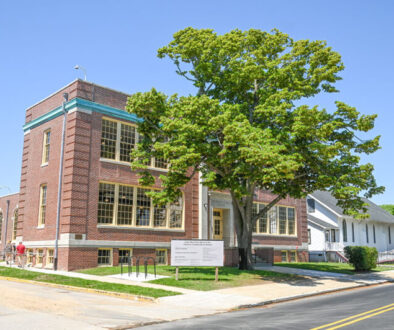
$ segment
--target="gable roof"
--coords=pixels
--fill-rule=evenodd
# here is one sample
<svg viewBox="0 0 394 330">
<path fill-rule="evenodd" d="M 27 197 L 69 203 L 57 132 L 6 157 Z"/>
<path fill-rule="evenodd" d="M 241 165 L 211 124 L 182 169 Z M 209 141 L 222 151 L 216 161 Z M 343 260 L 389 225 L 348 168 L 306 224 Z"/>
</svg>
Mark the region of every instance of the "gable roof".
<svg viewBox="0 0 394 330">
<path fill-rule="evenodd" d="M 394 224 L 394 216 L 371 201 L 365 198 L 361 198 L 367 205 L 368 212 L 367 212 L 370 216 L 369 220 L 374 220 L 376 221 Z M 347 216 L 343 213 L 343 209 L 337 205 L 337 200 L 332 196 L 330 192 L 324 191 L 316 191 L 309 195 L 328 207 L 341 216 Z"/>
</svg>

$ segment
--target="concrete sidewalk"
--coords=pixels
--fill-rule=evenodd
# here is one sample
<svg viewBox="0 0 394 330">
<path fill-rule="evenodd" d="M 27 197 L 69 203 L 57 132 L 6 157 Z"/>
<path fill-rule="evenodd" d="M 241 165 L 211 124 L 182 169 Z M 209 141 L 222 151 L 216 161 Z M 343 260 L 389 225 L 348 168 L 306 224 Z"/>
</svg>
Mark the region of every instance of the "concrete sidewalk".
<svg viewBox="0 0 394 330">
<path fill-rule="evenodd" d="M 394 280 L 394 271 L 389 271 L 355 276 L 322 272 L 314 272 L 308 275 L 302 271 L 304 278 L 287 281 L 281 280 L 273 282 L 267 282 L 257 285 L 229 288 L 205 292 L 154 284 L 145 282 L 135 282 L 103 276 L 98 276 L 72 272 L 53 271 L 33 268 L 29 270 L 35 271 L 115 283 L 128 284 L 169 290 L 183 293 L 182 295 L 159 298 L 154 301 L 134 304 L 130 308 L 134 314 L 149 319 L 153 322 L 169 321 L 223 312 L 242 307 L 255 306 L 325 293 L 382 283 Z M 290 269 L 293 274 L 296 270 L 292 268 L 277 267 L 283 272 Z M 277 271 L 276 267 L 272 270 Z"/>
</svg>

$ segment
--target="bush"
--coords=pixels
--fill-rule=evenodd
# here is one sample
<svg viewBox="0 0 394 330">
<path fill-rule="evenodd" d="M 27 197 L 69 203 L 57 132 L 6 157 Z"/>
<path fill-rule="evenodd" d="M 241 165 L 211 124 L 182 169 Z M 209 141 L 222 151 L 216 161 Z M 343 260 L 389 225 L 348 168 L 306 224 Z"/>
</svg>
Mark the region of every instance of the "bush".
<svg viewBox="0 0 394 330">
<path fill-rule="evenodd" d="M 368 271 L 376 267 L 377 257 L 378 259 L 378 253 L 377 249 L 373 247 L 361 246 L 346 246 L 344 251 L 346 258 L 348 258 L 350 264 L 354 266 L 356 271 Z"/>
</svg>

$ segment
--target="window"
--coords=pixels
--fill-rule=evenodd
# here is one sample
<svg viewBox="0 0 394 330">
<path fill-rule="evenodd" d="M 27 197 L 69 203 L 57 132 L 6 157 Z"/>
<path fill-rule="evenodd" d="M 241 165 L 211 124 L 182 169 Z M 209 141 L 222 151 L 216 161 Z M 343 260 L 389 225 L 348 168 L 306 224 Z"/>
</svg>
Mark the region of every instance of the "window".
<svg viewBox="0 0 394 330">
<path fill-rule="evenodd" d="M 27 264 L 32 265 L 33 263 L 33 255 L 34 257 L 33 249 L 28 249 L 26 250 L 27 258 Z"/>
<path fill-rule="evenodd" d="M 156 264 L 161 265 L 166 265 L 167 263 L 167 250 L 165 249 L 156 249 Z"/>
<path fill-rule="evenodd" d="M 326 242 L 330 242 L 330 232 L 331 231 L 327 230 L 325 232 L 325 240 Z"/>
<path fill-rule="evenodd" d="M 336 234 L 336 230 L 335 229 L 331 229 L 331 242 L 337 242 Z"/>
<path fill-rule="evenodd" d="M 183 198 L 181 197 L 176 201 L 169 205 L 154 205 L 152 199 L 146 194 L 152 189 L 108 183 L 99 183 L 98 218 L 98 225 L 109 225 L 135 227 L 166 228 L 175 229 L 179 229 L 183 228 Z"/>
<path fill-rule="evenodd" d="M 295 235 L 295 209 L 291 207 L 279 206 L 274 206 L 264 215 L 258 218 L 256 222 L 253 227 L 253 233 L 263 234 L 286 235 Z M 257 203 L 253 203 L 252 215 L 254 216 L 260 212 L 267 205 L 262 203 Z"/>
<path fill-rule="evenodd" d="M 3 216 L 2 212 L 0 212 L 0 242 L 1 240 L 2 234 L 2 230 Z"/>
<path fill-rule="evenodd" d="M 47 164 L 49 160 L 50 144 L 51 132 L 52 131 L 48 130 L 44 132 L 43 143 L 42 162 L 42 164 Z"/>
<path fill-rule="evenodd" d="M 135 147 L 139 139 L 139 136 L 135 125 L 123 123 L 123 122 L 106 119 L 102 119 L 101 148 L 101 152 L 100 154 L 101 158 L 124 162 L 131 162 L 130 154 Z M 153 157 L 148 165 L 152 167 L 166 169 L 168 168 L 168 164 L 166 160 L 162 158 L 155 158 Z"/>
<path fill-rule="evenodd" d="M 297 256 L 296 251 L 290 251 L 290 262 L 297 262 Z"/>
<path fill-rule="evenodd" d="M 37 250 L 36 259 L 36 266 L 41 266 L 43 262 L 43 249 L 39 249 Z"/>
<path fill-rule="evenodd" d="M 119 249 L 119 263 L 128 263 L 128 257 L 131 257 L 132 255 L 132 249 Z"/>
<path fill-rule="evenodd" d="M 54 261 L 54 250 L 52 249 L 47 249 L 46 263 L 46 267 L 53 267 Z"/>
<path fill-rule="evenodd" d="M 133 200 L 133 194 L 134 192 L 133 187 L 120 185 L 119 188 L 118 200 L 118 204 L 117 221 L 119 225 L 132 225 Z"/>
<path fill-rule="evenodd" d="M 311 244 L 311 229 L 308 229 L 308 244 Z"/>
<path fill-rule="evenodd" d="M 375 245 L 376 243 L 376 236 L 375 225 L 373 225 L 373 239 Z"/>
<path fill-rule="evenodd" d="M 14 213 L 13 231 L 12 234 L 12 240 L 16 240 L 17 233 L 18 219 L 18 209 L 16 209 Z"/>
<path fill-rule="evenodd" d="M 112 253 L 111 255 L 112 250 L 110 249 L 98 249 L 98 265 L 111 265 L 112 263 L 112 259 L 111 261 Z"/>
<path fill-rule="evenodd" d="M 368 226 L 366 223 L 366 242 L 369 243 L 369 237 Z"/>
<path fill-rule="evenodd" d="M 315 212 L 315 200 L 310 198 L 307 199 L 308 213 L 312 213 Z"/>
<path fill-rule="evenodd" d="M 288 262 L 288 255 L 286 250 L 282 250 L 284 251 L 281 251 L 281 262 Z"/>
<path fill-rule="evenodd" d="M 150 226 L 150 218 L 151 202 L 151 198 L 146 195 L 146 192 L 150 191 L 149 189 L 137 188 L 137 203 L 136 226 Z"/>
<path fill-rule="evenodd" d="M 39 218 L 38 225 L 40 226 L 44 226 L 45 224 L 46 216 L 46 212 L 47 194 L 47 185 L 43 184 L 45 185 L 41 185 L 40 190 L 40 197 L 39 214 Z"/>
<path fill-rule="evenodd" d="M 391 238 L 391 229 L 389 225 L 388 227 L 388 234 L 389 244 L 391 244 L 392 243 Z"/>
<path fill-rule="evenodd" d="M 101 148 L 101 157 L 109 159 L 116 159 L 117 129 L 117 123 L 112 121 L 106 120 L 102 120 L 102 125 Z"/>
<path fill-rule="evenodd" d="M 98 224 L 113 224 L 113 216 L 115 197 L 115 184 L 99 183 L 99 190 L 98 213 Z"/>
<path fill-rule="evenodd" d="M 347 225 L 345 220 L 344 219 L 342 223 L 343 235 L 343 241 L 346 242 L 347 242 Z"/>
</svg>

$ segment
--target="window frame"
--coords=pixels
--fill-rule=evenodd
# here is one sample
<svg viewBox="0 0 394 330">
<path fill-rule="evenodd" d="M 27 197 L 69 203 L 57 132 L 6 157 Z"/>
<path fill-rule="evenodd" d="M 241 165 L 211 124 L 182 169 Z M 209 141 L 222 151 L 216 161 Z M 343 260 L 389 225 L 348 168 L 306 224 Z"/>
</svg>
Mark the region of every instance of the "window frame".
<svg viewBox="0 0 394 330">
<path fill-rule="evenodd" d="M 157 262 L 156 265 L 168 265 L 168 249 L 161 248 L 155 249 L 155 263 L 158 257 L 157 254 L 157 252 L 163 252 L 164 250 L 164 263 L 161 263 Z"/>
<path fill-rule="evenodd" d="M 289 262 L 299 262 L 298 261 L 297 251 L 295 250 L 290 250 L 288 254 L 289 258 L 290 258 Z M 294 261 L 292 259 L 292 255 L 294 252 Z"/>
<path fill-rule="evenodd" d="M 297 215 L 295 207 L 286 205 L 279 204 L 272 207 L 266 214 L 265 218 L 261 218 L 257 219 L 255 224 L 253 228 L 253 235 L 260 235 L 279 236 L 281 237 L 286 236 L 293 237 L 297 237 Z M 279 216 L 280 212 L 280 208 L 286 208 L 286 216 L 285 227 L 286 231 L 284 234 L 280 234 L 280 218 Z M 294 209 L 294 234 L 289 234 L 289 209 Z M 253 208 L 257 205 L 257 214 L 260 210 L 260 205 L 266 206 L 268 204 L 266 203 L 254 201 L 253 204 Z M 266 232 L 259 231 L 264 227 L 260 226 L 260 221 L 265 219 L 266 223 Z M 274 212 L 276 217 L 275 225 L 271 226 L 271 216 Z M 276 229 L 276 233 L 271 233 L 272 228 Z"/>
<path fill-rule="evenodd" d="M 99 197 L 100 195 L 100 184 L 105 184 L 114 185 L 114 201 L 112 209 L 112 223 L 99 223 L 99 218 L 97 213 L 97 225 L 99 228 L 110 227 L 122 228 L 143 229 L 161 230 L 172 231 L 184 231 L 185 225 L 185 199 L 183 191 L 181 197 L 182 201 L 182 208 L 181 227 L 170 227 L 171 219 L 171 204 L 166 205 L 166 226 L 155 226 L 155 209 L 160 207 L 153 204 L 153 200 L 150 197 L 149 216 L 149 225 L 137 225 L 138 191 L 138 189 L 145 189 L 159 191 L 159 188 L 140 186 L 136 185 L 122 184 L 104 181 L 99 181 Z M 124 224 L 118 224 L 119 202 L 119 187 L 122 186 L 133 187 L 132 220 L 130 225 Z M 100 208 L 100 201 L 98 201 L 97 207 L 98 213 Z"/>
<path fill-rule="evenodd" d="M 308 244 L 311 244 L 311 229 L 307 229 L 308 239 Z"/>
<path fill-rule="evenodd" d="M 345 219 L 343 219 L 342 222 L 342 234 L 343 242 L 347 242 L 348 241 L 347 230 L 347 223 Z"/>
<path fill-rule="evenodd" d="M 53 268 L 54 264 L 54 249 L 52 248 L 47 248 L 46 253 L 45 267 L 48 268 Z M 52 253 L 51 257 L 50 255 L 50 250 Z M 52 262 L 49 261 L 51 260 Z"/>
<path fill-rule="evenodd" d="M 281 250 L 281 262 L 285 262 L 287 263 L 289 262 L 288 255 L 288 251 L 286 250 Z M 285 261 L 283 261 L 283 257 L 285 254 Z"/>
<path fill-rule="evenodd" d="M 106 161 L 113 162 L 126 165 L 130 165 L 130 161 L 121 160 L 121 147 L 122 129 L 122 125 L 133 127 L 135 131 L 134 142 L 134 149 L 137 145 L 139 140 L 138 125 L 134 123 L 127 122 L 118 120 L 108 117 L 103 116 L 101 120 L 101 134 L 100 141 L 102 146 L 103 121 L 109 121 L 117 124 L 116 128 L 117 128 L 116 134 L 115 149 L 115 158 L 111 158 L 103 157 L 101 153 L 102 151 L 100 147 L 100 161 Z M 152 157 L 147 168 L 162 171 L 168 171 L 169 164 L 165 167 L 156 167 L 156 158 Z M 157 161 L 163 162 L 161 159 Z"/>
<path fill-rule="evenodd" d="M 104 248 L 98 248 L 97 251 L 97 263 L 98 267 L 104 267 L 113 266 L 113 249 L 111 248 L 106 248 L 102 247 Z M 99 263 L 99 257 L 100 259 L 99 252 L 101 250 L 109 251 L 109 263 Z"/>
<path fill-rule="evenodd" d="M 13 242 L 14 240 L 15 242 L 17 235 L 18 218 L 18 209 L 17 207 L 14 211 L 13 216 L 13 223 L 12 238 L 11 236 Z"/>
<path fill-rule="evenodd" d="M 36 250 L 36 262 L 35 266 L 41 266 L 42 268 L 43 263 L 44 253 L 44 249 L 40 248 Z"/>
<path fill-rule="evenodd" d="M 48 193 L 47 195 L 48 189 L 46 188 L 48 188 L 46 183 L 40 185 L 39 204 L 39 208 L 38 227 L 40 228 L 45 227 L 46 217 L 47 199 Z M 43 204 L 43 197 L 44 187 L 45 189 L 45 204 Z M 44 212 L 43 210 L 44 208 Z"/>
<path fill-rule="evenodd" d="M 314 213 L 316 210 L 316 203 L 314 199 L 312 198 L 307 198 L 307 212 L 310 213 Z"/>
<path fill-rule="evenodd" d="M 121 262 L 120 257 L 121 259 L 120 252 L 121 251 L 127 251 L 129 252 L 129 256 L 132 257 L 133 255 L 133 249 L 131 248 L 118 248 L 118 264 L 122 263 Z M 123 255 L 122 257 L 124 257 Z"/>
<path fill-rule="evenodd" d="M 49 128 L 43 132 L 43 139 L 42 154 L 41 165 L 47 165 L 49 162 L 50 149 L 51 135 L 51 129 Z M 49 139 L 48 138 L 48 133 L 49 135 Z M 48 139 L 49 141 L 48 143 Z"/>
</svg>

